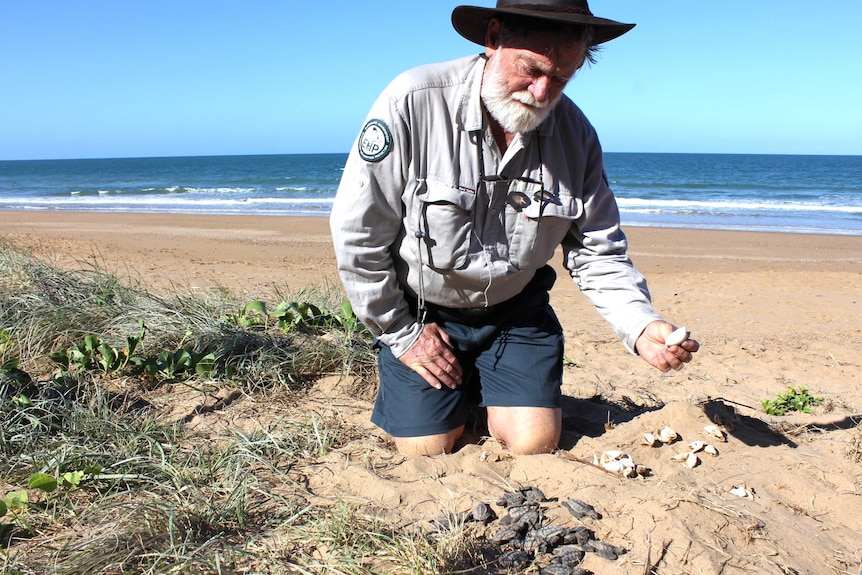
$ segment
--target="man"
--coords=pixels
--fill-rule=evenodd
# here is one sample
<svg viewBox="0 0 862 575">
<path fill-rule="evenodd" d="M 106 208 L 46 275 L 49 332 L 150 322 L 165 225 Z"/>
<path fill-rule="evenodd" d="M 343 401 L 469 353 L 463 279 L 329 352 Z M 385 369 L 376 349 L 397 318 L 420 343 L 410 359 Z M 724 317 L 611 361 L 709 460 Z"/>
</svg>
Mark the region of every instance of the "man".
<svg viewBox="0 0 862 575">
<path fill-rule="evenodd" d="M 563 247 L 564 263 L 576 283 L 618 333 L 627 349 L 662 371 L 682 368 L 699 346 L 691 338 L 678 345 L 665 345 L 665 337 L 675 329 L 653 311 L 645 280 L 631 265 L 615 199 L 605 177 L 601 150 L 595 130 L 562 90 L 586 61 L 592 61 L 597 45 L 622 35 L 634 26 L 592 16 L 585 0 L 499 0 L 495 9 L 459 5 L 452 13 L 453 26 L 464 37 L 485 47 L 484 54 L 407 71 L 392 82 L 373 106 L 347 162 L 332 211 L 331 226 L 341 278 L 356 313 L 378 339 L 380 387 L 371 420 L 392 436 L 401 453 L 429 455 L 451 451 L 463 432 L 469 402 L 477 400 L 487 409 L 488 431 L 515 453 L 540 453 L 555 450 L 561 434 L 562 329 L 548 302 L 555 275 L 548 263 L 558 245 Z"/>
</svg>

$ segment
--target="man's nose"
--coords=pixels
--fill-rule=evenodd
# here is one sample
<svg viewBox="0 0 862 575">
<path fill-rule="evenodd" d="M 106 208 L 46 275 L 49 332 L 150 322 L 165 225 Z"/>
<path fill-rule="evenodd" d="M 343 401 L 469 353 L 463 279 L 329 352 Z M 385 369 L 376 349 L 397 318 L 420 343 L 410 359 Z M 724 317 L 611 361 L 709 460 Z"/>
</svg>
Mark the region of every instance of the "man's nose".
<svg viewBox="0 0 862 575">
<path fill-rule="evenodd" d="M 539 102 L 544 102 L 549 99 L 550 89 L 550 79 L 546 76 L 540 76 L 534 80 L 529 89 L 534 98 Z"/>
</svg>

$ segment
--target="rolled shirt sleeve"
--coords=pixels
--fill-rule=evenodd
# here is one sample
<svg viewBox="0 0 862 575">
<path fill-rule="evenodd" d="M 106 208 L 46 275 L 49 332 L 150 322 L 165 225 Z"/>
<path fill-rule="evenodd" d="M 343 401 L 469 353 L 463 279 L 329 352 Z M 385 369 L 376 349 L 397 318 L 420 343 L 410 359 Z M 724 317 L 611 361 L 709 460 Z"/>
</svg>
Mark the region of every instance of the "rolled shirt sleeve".
<svg viewBox="0 0 862 575">
<path fill-rule="evenodd" d="M 601 149 L 596 138 L 590 148 L 584 187 L 584 215 L 573 227 L 573 233 L 563 240 L 564 264 L 584 295 L 590 300 L 600 314 L 612 327 L 630 353 L 636 353 L 635 343 L 648 324 L 661 318 L 653 309 L 646 279 L 633 265 L 627 253 L 628 246 L 626 237 L 620 226 L 620 217 L 615 197 L 609 187 L 603 165 Z"/>
<path fill-rule="evenodd" d="M 331 213 L 330 222 L 339 273 L 357 316 L 377 338 L 390 347 L 396 356 L 403 354 L 418 337 L 421 327 L 412 315 L 397 279 L 393 256 L 403 231 L 401 195 L 406 186 L 410 150 L 406 124 L 393 101 L 385 91 L 373 106 L 347 160 Z"/>
</svg>

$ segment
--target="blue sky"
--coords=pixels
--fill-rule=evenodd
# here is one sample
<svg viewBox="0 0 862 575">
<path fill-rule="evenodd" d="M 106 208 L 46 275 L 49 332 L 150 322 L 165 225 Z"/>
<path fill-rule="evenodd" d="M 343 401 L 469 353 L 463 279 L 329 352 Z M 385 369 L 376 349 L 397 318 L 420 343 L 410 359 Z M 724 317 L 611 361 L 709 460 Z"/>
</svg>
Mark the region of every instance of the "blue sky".
<svg viewBox="0 0 862 575">
<path fill-rule="evenodd" d="M 439 0 L 329 0 L 0 0 L 0 160 L 23 159 L 348 152 L 373 100 L 394 75 L 411 66 L 477 53 L 481 48 L 461 38 L 450 26 L 450 13 L 458 3 Z M 688 152 L 862 155 L 862 3 L 858 0 L 592 0 L 591 9 L 597 15 L 638 24 L 631 33 L 606 45 L 598 64 L 581 71 L 566 90 L 596 126 L 606 152 Z M 473 4 L 492 6 L 492 0 Z"/>
</svg>

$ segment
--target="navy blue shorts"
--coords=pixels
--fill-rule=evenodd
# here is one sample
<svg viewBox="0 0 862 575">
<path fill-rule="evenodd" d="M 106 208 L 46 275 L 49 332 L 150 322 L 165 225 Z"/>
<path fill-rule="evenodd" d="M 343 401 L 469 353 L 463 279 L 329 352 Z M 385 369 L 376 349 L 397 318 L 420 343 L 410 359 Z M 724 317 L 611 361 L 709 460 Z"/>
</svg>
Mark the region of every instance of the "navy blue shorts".
<svg viewBox="0 0 862 575">
<path fill-rule="evenodd" d="M 470 404 L 505 407 L 544 407 L 559 408 L 561 404 L 562 366 L 564 345 L 562 327 L 550 306 L 548 292 L 555 279 L 554 269 L 547 267 L 537 271 L 537 276 L 521 294 L 485 313 L 475 314 L 429 305 L 427 321 L 436 323 L 449 334 L 463 372 L 462 383 L 455 391 L 444 386 L 441 390 L 431 387 L 421 376 L 397 359 L 386 345 L 377 342 L 380 385 L 371 421 L 394 437 L 414 437 L 445 433 L 465 424 Z"/>
</svg>

